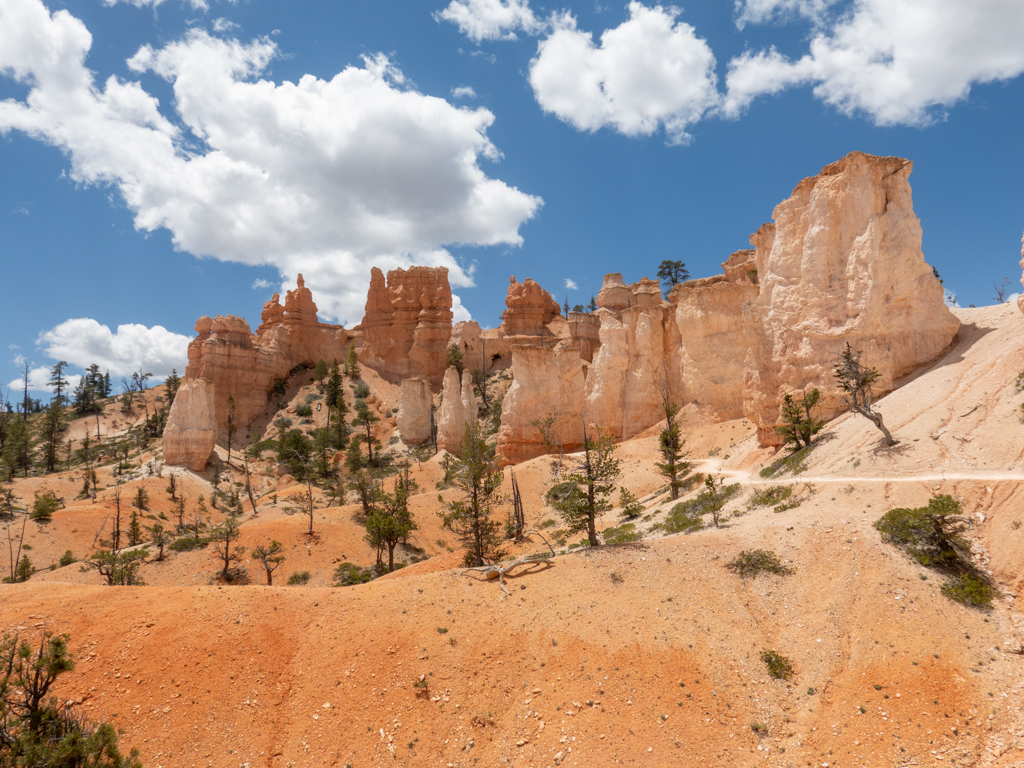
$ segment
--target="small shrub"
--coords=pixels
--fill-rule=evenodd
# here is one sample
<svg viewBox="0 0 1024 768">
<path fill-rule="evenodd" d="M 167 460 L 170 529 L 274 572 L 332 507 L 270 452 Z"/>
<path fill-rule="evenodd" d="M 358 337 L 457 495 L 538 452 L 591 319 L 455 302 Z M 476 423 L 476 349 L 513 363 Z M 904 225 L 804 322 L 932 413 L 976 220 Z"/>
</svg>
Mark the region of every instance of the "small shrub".
<svg viewBox="0 0 1024 768">
<path fill-rule="evenodd" d="M 1017 376 L 1015 382 L 1015 388 L 1018 393 L 1024 391 L 1024 371 L 1021 371 Z"/>
<path fill-rule="evenodd" d="M 304 403 L 309 404 L 322 399 L 321 395 L 314 393 L 307 393 L 304 398 Z"/>
<path fill-rule="evenodd" d="M 177 552 L 183 552 L 192 551 L 197 549 L 204 548 L 209 544 L 209 539 L 202 537 L 192 537 L 190 536 L 177 539 L 167 546 L 169 550 Z"/>
<path fill-rule="evenodd" d="M 776 460 L 766 467 L 760 470 L 760 476 L 765 479 L 780 476 L 786 473 L 790 473 L 796 475 L 803 473 L 807 469 L 808 465 L 809 455 L 812 449 L 811 447 L 805 447 Z"/>
<path fill-rule="evenodd" d="M 640 516 L 645 509 L 634 494 L 624 487 L 620 487 L 620 493 L 619 504 L 621 511 L 621 516 L 627 519 L 634 519 Z"/>
<path fill-rule="evenodd" d="M 987 580 L 977 575 L 966 573 L 956 577 L 950 582 L 943 585 L 940 591 L 947 597 L 968 607 L 972 607 L 985 610 L 990 609 L 993 596 L 993 588 Z"/>
<path fill-rule="evenodd" d="M 767 725 L 762 723 L 755 722 L 751 722 L 750 725 L 751 729 L 754 733 L 760 737 L 766 737 L 769 733 L 769 729 Z"/>
<path fill-rule="evenodd" d="M 774 552 L 759 549 L 750 551 L 741 551 L 734 560 L 728 563 L 725 567 L 745 579 L 754 578 L 763 573 L 770 573 L 778 575 L 789 575 L 794 571 L 782 563 Z"/>
<path fill-rule="evenodd" d="M 371 392 L 369 386 L 365 382 L 359 381 L 353 388 L 354 397 L 357 399 L 365 399 L 370 396 Z"/>
<path fill-rule="evenodd" d="M 686 503 L 679 503 L 673 507 L 662 526 L 662 530 L 667 534 L 685 533 L 689 534 L 704 528 L 704 523 L 700 515 L 694 514 L 687 508 Z"/>
<path fill-rule="evenodd" d="M 541 523 L 540 528 L 544 529 L 556 526 L 557 525 L 557 521 L 553 519 L 547 519 Z"/>
<path fill-rule="evenodd" d="M 760 657 L 766 666 L 768 673 L 772 678 L 786 680 L 793 676 L 794 672 L 791 662 L 785 657 L 773 650 L 766 649 L 761 651 Z"/>
<path fill-rule="evenodd" d="M 334 578 L 336 586 L 349 586 L 366 583 L 372 580 L 375 576 L 374 572 L 372 568 L 362 568 L 350 562 L 346 562 L 341 564 L 335 569 Z"/>
<path fill-rule="evenodd" d="M 306 585 L 310 579 L 310 575 L 308 571 L 304 571 L 300 572 L 295 572 L 290 575 L 287 582 L 289 586 Z"/>
<path fill-rule="evenodd" d="M 300 404 L 295 407 L 295 411 L 296 415 L 302 418 L 308 418 L 312 417 L 313 412 L 312 407 L 308 404 Z"/>
<path fill-rule="evenodd" d="M 77 561 L 72 551 L 69 549 L 62 555 L 59 561 L 59 566 L 62 567 L 76 563 Z"/>
<path fill-rule="evenodd" d="M 637 541 L 642 538 L 642 534 L 635 529 L 635 525 L 631 523 L 627 523 L 620 526 L 606 529 L 601 533 L 606 544 L 618 544 Z"/>
<path fill-rule="evenodd" d="M 793 494 L 793 488 L 789 486 L 776 485 L 764 489 L 755 491 L 749 502 L 751 506 L 775 506 L 789 500 Z"/>
<path fill-rule="evenodd" d="M 54 493 L 48 489 L 36 494 L 30 518 L 40 523 L 47 523 L 51 521 L 53 513 L 59 508 L 60 502 Z"/>
<path fill-rule="evenodd" d="M 293 421 L 290 418 L 282 417 L 277 419 L 274 423 L 275 427 L 282 429 L 288 429 L 293 425 Z"/>
<path fill-rule="evenodd" d="M 683 480 L 680 486 L 680 493 L 687 493 L 691 491 L 696 487 L 705 483 L 705 475 L 702 473 L 694 473 Z"/>
<path fill-rule="evenodd" d="M 448 628 L 444 627 L 438 627 L 437 630 L 439 634 L 443 635 L 448 633 Z"/>
</svg>

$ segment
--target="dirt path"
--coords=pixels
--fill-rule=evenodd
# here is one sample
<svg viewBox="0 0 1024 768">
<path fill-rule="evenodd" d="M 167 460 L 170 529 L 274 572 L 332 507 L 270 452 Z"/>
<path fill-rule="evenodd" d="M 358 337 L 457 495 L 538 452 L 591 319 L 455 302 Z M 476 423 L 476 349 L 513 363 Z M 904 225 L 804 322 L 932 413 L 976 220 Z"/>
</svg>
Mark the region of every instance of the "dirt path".
<svg viewBox="0 0 1024 768">
<path fill-rule="evenodd" d="M 803 474 L 797 476 L 765 479 L 756 479 L 750 471 L 722 469 L 722 459 L 708 459 L 697 463 L 697 471 L 704 473 L 715 473 L 745 485 L 770 485 L 812 482 L 822 483 L 829 482 L 852 483 L 877 482 L 881 483 L 898 482 L 927 482 L 956 480 L 991 481 L 1015 480 L 1024 481 L 1024 472 L 990 471 L 944 471 L 921 474 L 899 474 L 872 476 L 807 475 Z"/>
</svg>

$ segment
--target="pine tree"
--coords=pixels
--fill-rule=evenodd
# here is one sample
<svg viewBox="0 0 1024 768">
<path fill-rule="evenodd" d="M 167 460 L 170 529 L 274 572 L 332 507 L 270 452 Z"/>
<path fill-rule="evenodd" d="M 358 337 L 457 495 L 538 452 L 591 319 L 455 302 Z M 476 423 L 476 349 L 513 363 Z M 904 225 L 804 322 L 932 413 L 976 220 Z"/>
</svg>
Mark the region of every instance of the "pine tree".
<svg viewBox="0 0 1024 768">
<path fill-rule="evenodd" d="M 680 490 L 683 484 L 683 477 L 689 469 L 689 463 L 682 461 L 682 450 L 683 441 L 679 424 L 677 420 L 679 408 L 671 402 L 667 402 L 665 409 L 667 426 L 659 435 L 659 450 L 664 461 L 655 463 L 660 473 L 667 479 L 672 500 L 678 499 Z"/>
<path fill-rule="evenodd" d="M 884 434 L 887 445 L 892 446 L 896 443 L 883 421 L 882 415 L 873 409 L 873 385 L 880 377 L 878 370 L 861 365 L 861 352 L 853 352 L 848 342 L 844 351 L 834 368 L 833 375 L 840 390 L 845 393 L 844 401 L 850 409 L 870 420 Z"/>
<path fill-rule="evenodd" d="M 453 343 L 448 348 L 445 360 L 445 369 L 455 367 L 460 379 L 465 368 L 463 354 L 458 345 Z"/>
<path fill-rule="evenodd" d="M 468 567 L 483 566 L 501 559 L 505 553 L 500 548 L 502 523 L 492 518 L 496 508 L 504 501 L 499 492 L 504 473 L 497 465 L 493 448 L 488 445 L 479 430 L 472 424 L 466 428 L 459 457 L 454 463 L 452 471 L 452 484 L 463 493 L 458 500 L 446 504 L 438 513 L 442 521 L 442 527 L 452 531 L 467 548 L 464 564 Z"/>
<path fill-rule="evenodd" d="M 229 395 L 227 399 L 228 412 L 225 427 L 227 434 L 227 462 L 230 466 L 231 460 L 231 454 L 233 439 L 237 430 L 236 413 L 236 408 L 233 396 Z"/>
<path fill-rule="evenodd" d="M 356 416 L 352 422 L 353 426 L 362 427 L 366 430 L 365 441 L 367 446 L 368 456 L 367 461 L 371 467 L 374 463 L 374 456 L 373 449 L 375 440 L 372 435 L 372 425 L 380 421 L 379 417 L 375 414 L 363 400 L 356 400 Z"/>
<path fill-rule="evenodd" d="M 142 542 L 142 528 L 138 516 L 138 512 L 133 510 L 131 516 L 128 531 L 128 546 L 136 546 Z"/>
<path fill-rule="evenodd" d="M 322 359 L 317 361 L 315 366 L 314 375 L 319 385 L 322 386 L 324 381 L 328 374 L 328 367 L 326 362 Z"/>
<path fill-rule="evenodd" d="M 212 531 L 210 538 L 213 544 L 216 555 L 222 566 L 219 576 L 226 581 L 232 581 L 235 575 L 232 571 L 232 565 L 238 563 L 246 549 L 237 544 L 240 534 L 240 524 L 236 518 L 230 517 Z"/>
<path fill-rule="evenodd" d="M 348 350 L 346 361 L 346 373 L 350 378 L 359 379 L 361 373 L 359 360 L 354 341 L 351 341 Z"/>
<path fill-rule="evenodd" d="M 266 573 L 267 586 L 272 586 L 273 582 L 273 573 L 286 558 L 282 553 L 284 552 L 284 545 L 280 542 L 276 540 L 272 540 L 267 543 L 254 547 L 251 553 L 251 558 L 260 562 L 264 568 Z"/>
<path fill-rule="evenodd" d="M 689 279 L 689 273 L 684 262 L 677 260 L 664 260 L 660 263 L 657 275 L 658 278 L 667 282 L 670 288 Z"/>
<path fill-rule="evenodd" d="M 598 308 L 594 295 L 593 294 L 587 307 L 588 312 L 595 312 Z"/>
<path fill-rule="evenodd" d="M 793 444 L 794 450 L 798 450 L 802 447 L 810 447 L 814 437 L 828 423 L 822 419 L 816 419 L 811 415 L 811 410 L 818 402 L 820 398 L 820 391 L 816 388 L 805 394 L 799 402 L 789 393 L 785 394 L 780 409 L 780 417 L 783 423 L 775 431 L 784 438 L 784 444 Z"/>
<path fill-rule="evenodd" d="M 68 401 L 67 390 L 68 392 L 68 383 L 63 374 L 65 369 L 69 364 L 65 361 L 60 361 L 51 368 L 50 378 L 48 384 L 54 391 L 54 400 L 61 406 L 66 405 Z"/>
<path fill-rule="evenodd" d="M 617 447 L 610 432 L 598 431 L 596 439 L 591 439 L 584 428 L 583 437 L 583 457 L 577 460 L 576 471 L 565 477 L 562 483 L 557 484 L 548 495 L 549 504 L 559 512 L 570 534 L 586 530 L 590 546 L 599 546 L 595 525 L 596 518 L 600 513 L 612 509 L 608 498 L 615 488 L 614 481 L 620 473 L 620 463 L 613 455 Z"/>
<path fill-rule="evenodd" d="M 382 490 L 378 492 L 376 509 L 370 514 L 366 522 L 366 541 L 376 549 L 378 572 L 382 569 L 382 556 L 385 549 L 388 554 L 388 572 L 394 571 L 394 551 L 398 544 L 408 538 L 409 534 L 419 529 L 408 507 L 409 488 L 408 483 L 402 476 L 396 480 L 393 494 L 388 494 Z"/>
<path fill-rule="evenodd" d="M 40 427 L 40 433 L 43 443 L 43 461 L 46 472 L 53 472 L 56 467 L 58 452 L 61 442 L 61 436 L 67 427 L 64 417 L 64 410 L 61 399 L 55 396 L 46 409 Z"/>
</svg>

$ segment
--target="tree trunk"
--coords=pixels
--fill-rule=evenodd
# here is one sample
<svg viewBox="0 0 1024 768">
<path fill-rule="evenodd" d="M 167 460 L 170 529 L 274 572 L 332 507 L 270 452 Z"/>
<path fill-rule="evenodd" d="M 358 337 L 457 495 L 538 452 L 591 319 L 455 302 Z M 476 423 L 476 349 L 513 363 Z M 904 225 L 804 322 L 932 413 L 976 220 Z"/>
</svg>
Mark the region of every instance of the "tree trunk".
<svg viewBox="0 0 1024 768">
<path fill-rule="evenodd" d="M 273 572 L 268 569 L 266 572 L 267 580 L 267 584 L 268 586 L 272 586 L 272 573 Z"/>
<path fill-rule="evenodd" d="M 857 411 L 870 420 L 884 435 L 888 446 L 895 445 L 897 441 L 893 439 L 889 431 L 883 423 L 883 419 L 881 414 L 864 408 L 861 408 Z"/>
</svg>

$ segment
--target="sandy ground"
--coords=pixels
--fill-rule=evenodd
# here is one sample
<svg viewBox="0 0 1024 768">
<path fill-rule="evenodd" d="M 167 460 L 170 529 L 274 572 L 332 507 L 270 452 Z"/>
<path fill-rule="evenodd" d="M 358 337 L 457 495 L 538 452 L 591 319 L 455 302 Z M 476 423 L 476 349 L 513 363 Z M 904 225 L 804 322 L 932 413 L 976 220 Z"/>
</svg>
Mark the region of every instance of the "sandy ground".
<svg viewBox="0 0 1024 768">
<path fill-rule="evenodd" d="M 78 668 L 62 682 L 60 695 L 78 701 L 91 718 L 113 720 L 149 766 L 691 765 L 726 766 L 1024 766 L 1024 618 L 1015 606 L 1021 588 L 1024 431 L 1015 381 L 1024 366 L 1023 317 L 1009 305 L 959 312 L 965 326 L 952 350 L 878 403 L 899 444 L 887 449 L 866 420 L 843 416 L 828 425 L 803 474 L 765 481 L 757 471 L 775 456 L 757 445 L 745 420 L 698 428 L 687 434 L 686 450 L 697 471 L 717 472 L 742 486 L 721 528 L 567 553 L 507 579 L 510 593 L 460 568 L 461 553 L 437 520 L 439 459 L 415 466 L 417 531 L 411 542 L 430 558 L 361 587 L 329 587 L 338 562 L 372 563 L 354 505 L 318 511 L 313 539 L 303 533 L 308 521 L 283 510 L 296 488 L 265 488 L 255 516 L 246 505 L 244 545 L 276 538 L 288 547 L 274 584 L 303 569 L 312 575 L 308 587 L 263 586 L 262 568 L 248 560 L 252 585 L 227 587 L 211 583 L 216 566 L 208 550 L 177 554 L 142 568 L 148 587 L 108 589 L 74 566 L 40 573 L 26 584 L 0 586 L 0 627 L 32 635 L 45 625 L 70 634 Z M 972 521 L 970 535 L 979 562 L 991 570 L 1000 592 L 988 613 L 966 609 L 940 594 L 941 578 L 882 542 L 871 524 L 892 507 L 922 505 L 935 493 L 955 493 Z M 103 498 L 62 509 L 48 526 L 29 525 L 34 562 L 86 548 L 110 504 Z M 620 446 L 624 484 L 646 501 L 642 531 L 662 521 L 669 511 L 655 467 L 656 436 L 643 436 Z M 528 527 L 557 517 L 542 500 L 553 478 L 550 456 L 513 467 L 526 502 Z M 773 549 L 794 573 L 745 581 L 724 568 L 739 550 Z M 792 483 L 802 504 L 780 513 L 749 504 L 755 488 Z M 759 654 L 769 648 L 791 659 L 796 673 L 788 682 L 770 679 Z M 147 478 L 153 514 L 171 514 L 165 478 Z M 183 474 L 189 496 L 208 490 L 210 478 Z M 76 482 L 53 477 L 16 483 L 23 498 L 41 483 Z M 598 527 L 620 524 L 614 509 Z M 540 551 L 537 540 L 518 551 Z"/>
</svg>

